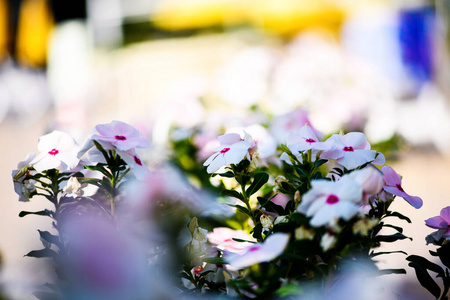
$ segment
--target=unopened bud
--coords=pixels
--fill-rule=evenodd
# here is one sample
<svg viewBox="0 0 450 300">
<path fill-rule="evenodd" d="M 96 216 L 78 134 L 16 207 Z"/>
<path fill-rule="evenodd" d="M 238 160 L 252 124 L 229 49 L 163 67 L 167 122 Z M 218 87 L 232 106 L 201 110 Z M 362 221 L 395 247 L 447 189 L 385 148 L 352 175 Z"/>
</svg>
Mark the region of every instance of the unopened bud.
<svg viewBox="0 0 450 300">
<path fill-rule="evenodd" d="M 294 201 L 297 207 L 301 202 L 301 196 L 299 191 L 296 191 L 294 195 Z"/>
<path fill-rule="evenodd" d="M 315 232 L 314 230 L 310 228 L 310 229 L 304 227 L 300 227 L 295 230 L 295 236 L 296 240 L 311 240 L 314 238 Z"/>
<path fill-rule="evenodd" d="M 329 232 L 326 233 L 326 234 L 322 236 L 320 245 L 325 252 L 334 247 L 334 246 L 336 242 L 336 238 L 334 234 Z"/>
<path fill-rule="evenodd" d="M 379 222 L 379 220 L 377 219 L 372 219 L 365 218 L 358 220 L 353 226 L 353 233 L 356 234 L 360 234 L 364 236 L 367 236 L 369 231 L 370 230 L 376 226 Z"/>
<path fill-rule="evenodd" d="M 287 223 L 289 222 L 289 218 L 286 214 L 286 216 L 280 216 L 275 219 L 274 224 L 275 225 L 280 224 Z"/>
<path fill-rule="evenodd" d="M 260 220 L 261 224 L 264 229 L 268 229 L 269 230 L 273 228 L 273 217 L 266 215 L 262 214 L 264 215 L 261 215 Z"/>
</svg>

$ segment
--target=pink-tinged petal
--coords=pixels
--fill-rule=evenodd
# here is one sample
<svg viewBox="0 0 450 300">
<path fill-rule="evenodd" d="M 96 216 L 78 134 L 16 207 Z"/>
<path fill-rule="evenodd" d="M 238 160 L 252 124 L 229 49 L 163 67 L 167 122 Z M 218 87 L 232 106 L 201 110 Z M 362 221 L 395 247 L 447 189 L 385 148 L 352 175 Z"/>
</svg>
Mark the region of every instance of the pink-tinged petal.
<svg viewBox="0 0 450 300">
<path fill-rule="evenodd" d="M 446 206 L 448 207 L 443 208 L 440 213 L 440 217 L 446 221 L 448 225 L 449 223 L 450 225 L 450 206 Z"/>
<path fill-rule="evenodd" d="M 410 205 L 417 209 L 423 206 L 423 201 L 420 197 L 416 196 L 412 196 L 408 194 L 405 194 L 407 195 L 403 197 Z"/>
<path fill-rule="evenodd" d="M 223 155 L 227 164 L 238 164 L 246 156 L 251 145 L 247 142 L 245 141 L 241 141 L 233 145 L 227 152 L 226 151 Z"/>
<path fill-rule="evenodd" d="M 340 149 L 333 149 L 325 151 L 320 155 L 321 160 L 322 159 L 336 159 L 344 156 L 344 152 Z"/>
<path fill-rule="evenodd" d="M 236 133 L 227 133 L 229 134 L 225 134 L 218 137 L 218 139 L 221 145 L 231 145 L 236 143 L 240 141 L 242 141 L 242 139 L 240 135 Z"/>
<path fill-rule="evenodd" d="M 219 155 L 221 154 L 219 153 L 215 153 L 211 155 L 210 155 L 207 160 L 203 163 L 203 166 L 207 166 L 207 165 L 211 164 L 212 161 Z"/>
<path fill-rule="evenodd" d="M 44 155 L 41 160 L 36 160 L 36 162 L 32 164 L 35 170 L 39 173 L 40 173 L 46 170 L 59 168 L 61 164 L 61 162 L 58 158 L 48 155 Z"/>
<path fill-rule="evenodd" d="M 430 227 L 436 229 L 445 228 L 449 225 L 442 217 L 438 216 L 430 218 L 426 220 L 425 219 L 425 224 Z"/>
<path fill-rule="evenodd" d="M 366 136 L 363 133 L 359 132 L 352 132 L 348 133 L 342 137 L 342 142 L 347 146 L 351 146 L 355 149 L 368 150 L 370 150 L 370 145 L 367 140 Z"/>
<path fill-rule="evenodd" d="M 289 235 L 284 233 L 275 233 L 266 238 L 263 244 L 255 244 L 251 246 L 246 249 L 247 252 L 242 255 L 237 254 L 233 254 L 228 257 L 227 260 L 231 266 L 240 269 L 250 266 L 257 263 L 270 261 L 282 254 L 287 245 L 289 241 Z"/>
<path fill-rule="evenodd" d="M 407 194 L 399 189 L 395 186 L 385 186 L 387 185 L 383 186 L 383 190 L 384 190 L 389 193 L 397 196 L 402 197 L 406 196 Z"/>
<path fill-rule="evenodd" d="M 345 176 L 337 183 L 339 183 L 336 187 L 335 193 L 341 198 L 352 202 L 357 203 L 361 202 L 362 198 L 362 195 L 363 191 L 361 185 L 360 185 L 356 182 L 352 180 L 347 176 Z"/>
<path fill-rule="evenodd" d="M 351 170 L 363 165 L 374 160 L 376 153 L 376 151 L 372 150 L 355 150 L 352 152 L 346 152 L 343 157 L 337 159 L 337 163 L 345 167 L 346 169 Z"/>
<path fill-rule="evenodd" d="M 284 208 L 285 208 L 290 199 L 289 198 L 287 195 L 283 194 L 279 194 L 270 200 L 275 204 L 281 206 Z"/>
<path fill-rule="evenodd" d="M 376 158 L 372 161 L 372 164 L 380 166 L 380 165 L 384 165 L 386 161 L 385 157 L 381 152 L 377 152 Z"/>
<path fill-rule="evenodd" d="M 391 167 L 387 166 L 383 166 L 381 170 L 383 172 L 384 176 L 384 180 L 387 186 L 392 186 L 394 187 L 398 185 L 401 185 L 401 180 L 399 176 Z"/>
<path fill-rule="evenodd" d="M 228 165 L 223 155 L 218 155 L 215 159 L 211 161 L 207 168 L 207 173 L 213 173 L 219 169 L 220 167 Z"/>
</svg>

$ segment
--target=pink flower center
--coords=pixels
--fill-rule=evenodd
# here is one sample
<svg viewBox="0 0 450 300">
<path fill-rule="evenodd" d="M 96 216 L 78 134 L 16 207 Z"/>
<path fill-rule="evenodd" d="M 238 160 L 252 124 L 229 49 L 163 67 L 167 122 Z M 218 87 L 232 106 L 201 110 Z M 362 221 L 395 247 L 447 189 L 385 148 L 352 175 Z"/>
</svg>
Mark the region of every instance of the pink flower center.
<svg viewBox="0 0 450 300">
<path fill-rule="evenodd" d="M 252 252 L 259 250 L 261 248 L 259 246 L 256 246 L 252 247 L 247 251 Z"/>
<path fill-rule="evenodd" d="M 115 138 L 117 140 L 122 140 L 120 141 L 125 140 L 126 140 L 126 137 L 121 135 L 116 135 Z"/>
<path fill-rule="evenodd" d="M 396 186 L 400 191 L 404 192 L 404 191 L 401 185 L 399 184 L 396 185 Z"/>
<path fill-rule="evenodd" d="M 224 148 L 219 152 L 223 154 L 224 153 L 228 152 L 230 149 L 231 148 Z"/>
<path fill-rule="evenodd" d="M 345 146 L 343 149 L 343 151 L 348 152 L 354 152 L 354 148 L 351 146 Z"/>
<path fill-rule="evenodd" d="M 60 152 L 56 149 L 53 149 L 47 153 L 51 154 L 49 155 L 53 155 L 55 156 Z"/>
<path fill-rule="evenodd" d="M 142 163 L 140 159 L 136 156 L 134 156 L 134 159 L 135 163 L 141 166 L 142 166 Z"/>
<path fill-rule="evenodd" d="M 339 198 L 335 195 L 331 194 L 332 195 L 329 195 L 326 201 L 326 203 L 332 205 L 338 202 L 339 202 Z"/>
<path fill-rule="evenodd" d="M 309 138 L 305 140 L 306 142 L 311 143 L 315 143 L 316 141 L 310 138 Z"/>
</svg>

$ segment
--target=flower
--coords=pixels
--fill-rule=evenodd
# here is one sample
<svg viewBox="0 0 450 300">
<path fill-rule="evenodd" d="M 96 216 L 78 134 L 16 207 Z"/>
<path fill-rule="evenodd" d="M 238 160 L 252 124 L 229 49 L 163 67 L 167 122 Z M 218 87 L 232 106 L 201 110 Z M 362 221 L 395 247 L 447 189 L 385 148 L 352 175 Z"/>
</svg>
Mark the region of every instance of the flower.
<svg viewBox="0 0 450 300">
<path fill-rule="evenodd" d="M 252 265 L 257 263 L 270 261 L 282 254 L 287 245 L 289 241 L 289 235 L 284 233 L 275 233 L 266 238 L 265 243 L 258 243 L 247 247 L 243 255 L 237 254 L 233 254 L 228 257 L 227 258 L 228 263 L 233 267 L 241 269 Z"/>
<path fill-rule="evenodd" d="M 240 135 L 236 133 L 229 133 L 218 137 L 220 144 L 215 150 L 218 151 L 213 154 L 205 161 L 203 165 L 207 166 L 207 172 L 212 173 L 216 172 L 220 167 L 225 166 L 231 164 L 237 164 L 245 158 L 251 161 L 251 157 L 249 151 L 253 146 L 253 141 L 250 135 L 246 134 L 243 140 Z"/>
<path fill-rule="evenodd" d="M 223 227 L 216 227 L 213 231 L 208 233 L 207 236 L 209 242 L 217 248 L 221 250 L 233 253 L 244 253 L 246 248 L 253 245 L 253 243 L 249 243 L 256 240 L 246 232 L 241 230 L 234 230 L 229 228 Z M 232 238 L 238 239 L 245 240 L 250 242 L 238 242 Z"/>
<path fill-rule="evenodd" d="M 83 146 L 78 154 L 78 158 L 82 156 L 90 149 L 94 146 L 94 140 L 98 142 L 106 149 L 125 151 L 137 148 L 146 148 L 150 146 L 148 141 L 144 138 L 140 132 L 132 126 L 126 123 L 119 121 L 113 121 L 108 124 L 99 124 L 90 132 L 90 136 Z"/>
<path fill-rule="evenodd" d="M 119 155 L 125 162 L 130 168 L 132 172 L 135 176 L 137 179 L 142 180 L 150 173 L 150 171 L 146 165 L 143 162 L 134 149 L 132 149 L 128 151 L 124 151 L 116 150 L 116 151 Z"/>
<path fill-rule="evenodd" d="M 40 154 L 31 161 L 30 163 L 38 173 L 50 169 L 57 169 L 63 171 L 69 171 L 76 167 L 79 161 L 77 154 L 79 147 L 71 136 L 65 133 L 58 131 L 54 131 L 39 138 L 38 147 Z"/>
<path fill-rule="evenodd" d="M 347 177 L 344 177 L 340 180 L 335 182 L 324 180 L 315 180 L 311 182 L 312 187 L 308 192 L 304 194 L 301 202 L 297 209 L 299 212 L 303 213 L 312 218 L 309 223 L 316 228 L 327 224 L 330 226 L 334 226 L 339 218 L 346 220 L 348 220 L 360 211 L 358 205 L 362 199 L 362 189 L 359 184 Z"/>
<path fill-rule="evenodd" d="M 401 185 L 401 178 L 391 167 L 387 166 L 383 166 L 381 171 L 382 171 L 384 175 L 383 180 L 384 178 L 385 183 L 383 187 L 383 190 L 391 194 L 401 197 L 414 207 L 419 208 L 424 204 L 421 198 L 416 196 L 412 196 L 406 193 L 403 189 Z"/>
<path fill-rule="evenodd" d="M 369 196 L 377 194 L 382 190 L 383 186 L 383 174 L 375 166 L 370 165 L 362 169 L 351 172 L 348 176 L 355 181 L 360 184 L 363 190 L 363 195 L 365 200 L 368 200 Z"/>
<path fill-rule="evenodd" d="M 320 157 L 324 159 L 337 159 L 337 163 L 349 170 L 354 169 L 367 163 L 375 160 L 377 152 L 373 150 L 370 150 L 370 145 L 363 133 L 357 132 L 352 132 L 345 134 L 347 135 L 334 134 L 325 142 L 330 144 L 331 149 L 323 152 Z"/>
<path fill-rule="evenodd" d="M 301 152 L 310 150 L 319 151 L 328 149 L 329 145 L 323 142 L 320 142 L 313 130 L 307 123 L 303 127 L 296 131 L 290 133 L 287 139 L 287 145 L 293 153 Z"/>
<path fill-rule="evenodd" d="M 25 179 L 27 175 L 35 171 L 29 170 L 30 162 L 37 156 L 34 152 L 28 154 L 26 158 L 18 164 L 17 169 L 12 171 L 12 175 L 14 186 L 15 191 L 19 196 L 19 201 L 24 202 L 29 201 L 31 194 L 36 190 L 35 185 L 36 180 L 29 179 Z"/>
<path fill-rule="evenodd" d="M 435 217 L 430 218 L 426 220 L 425 219 L 425 224 L 429 227 L 434 228 L 432 229 L 437 229 L 439 230 L 429 235 L 432 236 L 435 241 L 439 241 L 442 238 L 446 238 L 444 239 L 450 240 L 450 206 L 447 206 L 441 210 L 440 215 Z M 429 237 L 427 237 L 427 240 L 429 240 Z"/>
<path fill-rule="evenodd" d="M 79 182 L 77 178 L 72 176 L 67 182 L 66 186 L 63 188 L 63 192 L 67 193 L 67 196 L 78 197 L 84 196 L 83 195 L 83 187 L 87 186 L 87 184 L 83 184 L 83 185 Z"/>
<path fill-rule="evenodd" d="M 96 132 L 91 137 L 91 139 L 103 142 L 111 145 L 115 148 L 119 150 L 125 151 L 136 148 L 145 148 L 149 147 L 149 143 L 142 135 L 139 131 L 130 125 L 120 121 L 113 121 L 108 124 L 100 124 L 95 127 Z"/>
</svg>

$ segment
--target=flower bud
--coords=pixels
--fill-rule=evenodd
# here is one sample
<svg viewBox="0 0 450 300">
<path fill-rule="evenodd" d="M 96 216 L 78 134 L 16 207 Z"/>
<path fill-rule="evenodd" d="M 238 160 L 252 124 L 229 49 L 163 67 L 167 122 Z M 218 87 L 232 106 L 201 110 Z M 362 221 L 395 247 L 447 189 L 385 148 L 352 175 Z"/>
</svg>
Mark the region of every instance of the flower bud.
<svg viewBox="0 0 450 300">
<path fill-rule="evenodd" d="M 325 252 L 332 248 L 335 244 L 336 242 L 336 238 L 334 234 L 330 232 L 327 232 L 326 234 L 322 236 L 320 245 Z"/>
<path fill-rule="evenodd" d="M 294 195 L 294 201 L 297 207 L 301 202 L 301 196 L 299 191 L 296 191 Z"/>
<path fill-rule="evenodd" d="M 265 214 L 261 215 L 260 220 L 261 224 L 264 229 L 268 229 L 269 230 L 273 228 L 273 217 L 272 217 L 268 215 L 263 215 Z"/>
<path fill-rule="evenodd" d="M 274 224 L 274 225 L 287 223 L 289 222 L 289 218 L 286 214 L 285 216 L 280 216 L 275 219 Z"/>
<path fill-rule="evenodd" d="M 63 192 L 74 195 L 78 196 L 82 196 L 83 194 L 82 186 L 76 177 L 70 177 L 70 178 L 67 183 L 67 185 L 63 188 Z"/>
<path fill-rule="evenodd" d="M 352 229 L 354 234 L 360 234 L 364 236 L 367 236 L 369 231 L 370 230 L 376 226 L 379 222 L 379 220 L 377 219 L 372 219 L 364 218 L 359 220 L 354 224 Z"/>
<path fill-rule="evenodd" d="M 314 238 L 315 232 L 312 228 L 311 228 L 300 227 L 295 230 L 295 236 L 296 240 L 311 240 Z"/>
<path fill-rule="evenodd" d="M 349 174 L 350 178 L 351 178 L 355 181 L 360 184 L 362 188 L 365 195 L 371 195 L 378 194 L 381 190 L 383 186 L 384 181 L 383 180 L 383 174 L 377 168 L 372 166 L 369 166 L 364 169 L 355 171 Z"/>
<path fill-rule="evenodd" d="M 287 183 L 288 182 L 286 178 L 284 176 L 280 175 L 276 177 L 274 181 L 274 186 L 275 184 L 273 191 L 275 192 L 273 193 L 278 193 L 279 189 L 282 188 L 282 183 L 285 182 Z"/>
</svg>

